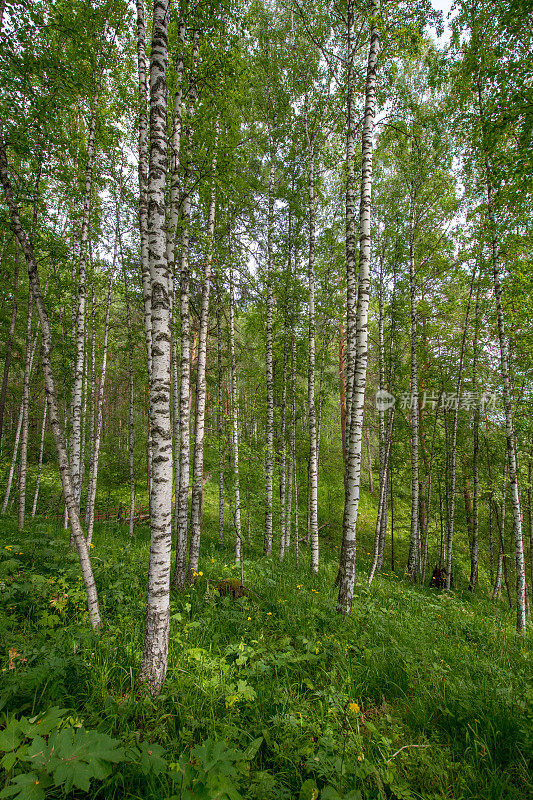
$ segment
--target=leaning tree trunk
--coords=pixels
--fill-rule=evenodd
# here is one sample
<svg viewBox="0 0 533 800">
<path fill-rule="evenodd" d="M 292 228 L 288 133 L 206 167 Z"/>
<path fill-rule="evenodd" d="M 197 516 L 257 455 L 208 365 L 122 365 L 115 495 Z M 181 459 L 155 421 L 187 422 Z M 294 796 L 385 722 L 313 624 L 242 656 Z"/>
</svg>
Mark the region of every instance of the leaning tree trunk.
<svg viewBox="0 0 533 800">
<path fill-rule="evenodd" d="M 149 258 L 150 262 L 152 371 L 150 383 L 150 429 L 153 451 L 150 502 L 150 525 L 151 533 L 147 604 L 143 651 L 139 680 L 144 682 L 152 695 L 158 695 L 164 682 L 168 662 L 172 517 L 172 437 L 170 413 L 170 354 L 171 326 L 169 292 L 169 272 L 166 254 L 165 190 L 167 167 L 167 114 L 166 91 L 168 0 L 154 0 L 153 29 L 150 63 L 150 134 L 151 140 L 149 174 Z"/>
<path fill-rule="evenodd" d="M 26 346 L 25 361 L 23 381 L 23 396 L 22 403 L 23 413 L 22 417 L 20 466 L 19 477 L 19 498 L 18 523 L 19 531 L 24 528 L 25 520 L 26 498 L 27 457 L 29 422 L 29 411 L 30 377 L 32 354 L 32 327 L 33 305 L 33 296 L 30 289 L 28 296 L 28 308 L 26 334 Z"/>
<path fill-rule="evenodd" d="M 274 443 L 274 399 L 273 376 L 273 321 L 274 303 L 272 282 L 273 278 L 273 239 L 274 217 L 274 182 L 275 168 L 273 151 L 271 150 L 268 195 L 267 270 L 267 309 L 266 332 L 266 446 L 265 469 L 266 493 L 265 524 L 264 551 L 265 555 L 271 555 L 273 538 L 273 465 Z"/>
<path fill-rule="evenodd" d="M 179 484 L 176 489 L 176 512 L 175 516 L 176 538 L 176 553 L 175 568 L 172 584 L 173 588 L 180 589 L 185 585 L 187 576 L 188 503 L 189 486 L 190 438 L 190 371 L 191 367 L 190 346 L 190 316 L 189 312 L 190 270 L 189 258 L 192 178 L 191 172 L 192 120 L 196 99 L 196 72 L 197 34 L 195 32 L 194 54 L 189 91 L 189 101 L 183 137 L 185 145 L 183 181 L 183 193 L 181 209 L 181 254 L 180 277 L 180 394 L 179 411 L 180 429 L 179 452 Z M 189 556 L 190 564 L 194 563 L 194 551 Z"/>
<path fill-rule="evenodd" d="M 360 490 L 362 434 L 368 351 L 368 313 L 370 278 L 371 240 L 371 203 L 374 118 L 376 110 L 376 72 L 380 41 L 378 22 L 380 0 L 371 0 L 371 32 L 366 81 L 365 106 L 362 139 L 362 176 L 361 183 L 359 267 L 357 301 L 356 362 L 351 405 L 349 433 L 347 439 L 345 502 L 343 521 L 343 538 L 339 574 L 339 610 L 346 614 L 351 612 L 355 579 L 356 529 Z"/>
<path fill-rule="evenodd" d="M 204 276 L 200 313 L 196 392 L 195 425 L 191 510 L 191 538 L 189 558 L 189 572 L 198 570 L 202 515 L 203 487 L 203 467 L 206 395 L 206 368 L 210 289 L 213 254 L 213 244 L 215 227 L 216 193 L 215 179 L 216 165 L 216 154 L 212 164 L 213 176 L 208 215 L 208 252 L 205 259 Z M 215 140 L 215 150 L 217 145 Z"/>
<path fill-rule="evenodd" d="M 22 224 L 13 192 L 11 181 L 8 173 L 6 153 L 0 124 L 0 180 L 4 188 L 12 226 L 26 260 L 31 290 L 38 313 L 42 334 L 42 360 L 47 398 L 50 411 L 50 422 L 56 445 L 64 498 L 68 511 L 69 519 L 80 561 L 80 565 L 87 599 L 89 618 L 95 629 L 100 625 L 100 617 L 97 593 L 88 549 L 85 542 L 80 522 L 78 505 L 76 501 L 64 434 L 60 421 L 58 400 L 51 360 L 52 339 L 48 316 L 45 306 L 39 278 L 37 263 L 32 245 Z"/>
</svg>

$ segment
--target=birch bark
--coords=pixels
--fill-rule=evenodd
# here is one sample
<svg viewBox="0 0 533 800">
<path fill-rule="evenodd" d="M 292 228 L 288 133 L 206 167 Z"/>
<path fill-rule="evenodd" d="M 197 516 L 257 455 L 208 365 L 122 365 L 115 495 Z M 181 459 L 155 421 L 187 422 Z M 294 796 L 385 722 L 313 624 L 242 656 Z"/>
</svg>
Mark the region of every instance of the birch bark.
<svg viewBox="0 0 533 800">
<path fill-rule="evenodd" d="M 32 352 L 32 328 L 33 306 L 33 296 L 30 289 L 28 296 L 28 308 L 26 334 L 26 347 L 24 373 L 23 380 L 22 417 L 20 466 L 19 477 L 19 496 L 18 525 L 19 531 L 23 529 L 25 524 L 26 496 L 27 456 L 28 440 L 29 414 L 30 374 L 31 368 Z"/>
<path fill-rule="evenodd" d="M 346 60 L 347 64 L 347 123 L 346 146 L 346 200 L 345 207 L 347 304 L 346 309 L 346 388 L 346 416 L 345 427 L 347 440 L 351 426 L 351 416 L 356 350 L 356 315 L 357 293 L 356 252 L 355 147 L 356 127 L 354 93 L 355 71 L 355 2 L 349 0 L 347 11 L 347 28 L 346 32 L 347 44 Z"/>
<path fill-rule="evenodd" d="M 0 395 L 0 452 L 2 439 L 3 427 L 8 380 L 11 362 L 16 321 L 18 305 L 19 264 L 19 249 L 16 243 L 15 250 L 14 282 L 13 289 L 13 303 L 8 336 L 6 344 L 6 352 L 1 390 Z"/>
<path fill-rule="evenodd" d="M 103 422 L 103 408 L 107 361 L 108 338 L 112 287 L 117 255 L 117 245 L 115 241 L 115 248 L 112 271 L 109 282 L 106 306 L 106 311 L 102 352 L 102 366 L 96 400 L 96 413 L 94 437 L 91 459 L 87 499 L 87 510 L 86 514 L 88 530 L 86 539 L 89 546 L 91 544 L 94 526 L 94 515 L 98 473 L 99 455 Z"/>
<path fill-rule="evenodd" d="M 315 135 L 309 130 L 308 121 L 308 100 L 306 92 L 304 111 L 305 126 L 308 154 L 308 207 L 309 229 L 308 282 L 309 321 L 308 336 L 309 359 L 308 364 L 308 410 L 310 447 L 309 464 L 309 529 L 311 556 L 311 571 L 318 574 L 319 560 L 318 518 L 317 512 L 318 496 L 317 463 L 317 426 L 315 400 L 315 215 L 315 170 L 314 155 Z"/>
<path fill-rule="evenodd" d="M 413 581 L 417 576 L 420 569 L 419 497 L 419 406 L 417 348 L 418 343 L 417 328 L 416 286 L 415 271 L 415 243 L 416 209 L 416 189 L 414 181 L 410 188 L 410 229 L 409 252 L 410 304 L 411 344 L 411 394 L 410 401 L 412 438 L 411 445 L 411 522 L 409 552 L 407 566 L 407 571 Z"/>
<path fill-rule="evenodd" d="M 272 551 L 273 535 L 273 469 L 274 447 L 274 401 L 273 378 L 273 320 L 274 304 L 272 280 L 273 264 L 274 193 L 274 179 L 275 173 L 274 152 L 272 147 L 270 155 L 270 163 L 268 193 L 268 220 L 267 243 L 267 309 L 266 332 L 266 446 L 265 469 L 266 492 L 264 554 L 269 557 Z"/>
<path fill-rule="evenodd" d="M 198 353 L 196 388 L 195 430 L 193 460 L 192 494 L 191 505 L 191 540 L 189 556 L 189 574 L 193 571 L 198 571 L 201 529 L 202 519 L 204 438 L 205 428 L 206 384 L 206 370 L 209 306 L 215 225 L 216 201 L 216 187 L 215 183 L 216 163 L 216 151 L 212 165 L 213 183 L 211 189 L 208 217 L 208 228 L 207 232 L 208 246 L 208 251 L 205 258 L 200 315 Z M 217 146 L 215 140 L 215 152 Z"/>
<path fill-rule="evenodd" d="M 448 531 L 446 553 L 446 589 L 450 591 L 452 578 L 453 560 L 453 546 L 455 503 L 456 465 L 456 451 L 459 408 L 462 388 L 463 371 L 466 339 L 471 303 L 473 289 L 477 267 L 477 259 L 473 270 L 469 294 L 462 337 L 454 414 L 450 459 L 450 488 L 448 522 Z"/>
<path fill-rule="evenodd" d="M 31 515 L 32 519 L 35 518 L 39 492 L 43 457 L 44 445 L 46 426 L 48 407 L 48 402 L 45 394 L 43 413 L 41 432 L 37 477 Z"/>
<path fill-rule="evenodd" d="M 164 682 L 168 663 L 172 505 L 172 437 L 170 413 L 170 361 L 171 333 L 169 286 L 169 268 L 166 255 L 165 189 L 167 169 L 167 93 L 166 88 L 168 0 L 154 0 L 152 41 L 150 63 L 150 142 L 149 187 L 149 251 L 151 298 L 151 338 L 152 370 L 150 382 L 150 428 L 153 452 L 150 503 L 150 527 L 151 533 L 147 604 L 143 651 L 139 677 L 153 696 L 158 694 Z"/>
<path fill-rule="evenodd" d="M 185 125 L 182 136 L 185 146 L 181 216 L 180 310 L 180 397 L 179 408 L 180 430 L 179 455 L 179 485 L 176 491 L 176 555 L 175 568 L 172 584 L 173 588 L 180 589 L 185 585 L 187 577 L 188 502 L 189 486 L 190 434 L 190 366 L 191 362 L 189 301 L 190 281 L 189 249 L 190 243 L 191 191 L 192 176 L 191 172 L 192 120 L 196 99 L 196 65 L 198 40 L 196 32 L 193 47 L 194 54 L 190 81 L 188 106 Z M 191 565 L 194 561 L 194 552 L 189 555 Z"/>
<path fill-rule="evenodd" d="M 342 613 L 350 613 L 352 606 L 355 577 L 356 529 L 359 500 L 361 468 L 361 452 L 365 389 L 366 385 L 369 287 L 370 282 L 371 232 L 370 222 L 372 181 L 373 133 L 376 108 L 376 73 L 380 42 L 380 32 L 378 24 L 380 9 L 380 0 L 371 0 L 370 44 L 367 67 L 364 116 L 362 138 L 362 172 L 361 183 L 359 268 L 357 302 L 356 360 L 351 407 L 349 432 L 347 436 L 345 503 L 343 522 L 343 542 L 339 574 L 339 608 Z"/>
<path fill-rule="evenodd" d="M 233 269 L 230 264 L 229 278 L 230 286 L 230 315 L 229 324 L 230 346 L 231 388 L 231 407 L 233 463 L 234 495 L 235 508 L 234 513 L 234 520 L 236 536 L 235 561 L 241 565 L 241 584 L 243 572 L 243 552 L 241 522 L 240 494 L 239 459 L 238 407 L 237 382 L 237 366 L 235 348 L 235 322 L 234 299 Z"/>
</svg>

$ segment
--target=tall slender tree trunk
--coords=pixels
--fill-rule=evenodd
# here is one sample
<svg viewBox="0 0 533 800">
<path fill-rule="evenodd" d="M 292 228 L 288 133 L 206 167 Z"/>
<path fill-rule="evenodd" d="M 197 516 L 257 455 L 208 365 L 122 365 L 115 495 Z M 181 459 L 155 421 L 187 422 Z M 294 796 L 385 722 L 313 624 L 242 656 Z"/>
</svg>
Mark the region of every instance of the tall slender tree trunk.
<svg viewBox="0 0 533 800">
<path fill-rule="evenodd" d="M 24 410 L 24 398 L 22 398 L 20 405 L 12 457 L 10 468 L 6 485 L 6 489 L 1 513 L 6 513 L 10 498 L 13 478 L 18 457 L 18 453 L 22 429 Z M 30 381 L 33 368 L 34 360 L 40 329 L 40 323 L 38 320 L 37 329 L 34 335 L 33 342 L 31 349 L 29 369 Z"/>
<path fill-rule="evenodd" d="M 286 475 L 287 461 L 286 428 L 287 377 L 287 322 L 285 313 L 284 328 L 283 361 L 281 410 L 280 452 L 280 558 L 283 559 L 286 545 L 286 489 L 287 473 Z"/>
<path fill-rule="evenodd" d="M 315 251 L 315 173 L 314 156 L 315 134 L 309 131 L 307 107 L 308 100 L 306 92 L 304 114 L 308 153 L 308 200 L 309 234 L 308 287 L 309 317 L 308 340 L 309 353 L 308 372 L 308 408 L 310 451 L 309 460 L 309 531 L 311 550 L 311 570 L 318 574 L 319 564 L 318 511 L 317 441 L 317 428 L 315 398 Z"/>
<path fill-rule="evenodd" d="M 514 431 L 509 369 L 508 341 L 506 337 L 499 262 L 499 246 L 494 207 L 492 177 L 487 145 L 483 139 L 482 143 L 484 159 L 487 202 L 487 215 L 490 232 L 494 293 L 496 304 L 500 353 L 501 375 L 502 379 L 506 433 L 506 441 L 509 466 L 509 476 L 513 521 L 515 553 L 516 577 L 517 615 L 516 628 L 518 633 L 524 633 L 526 625 L 526 586 L 522 523 L 522 514 L 518 481 L 518 467 Z M 484 113 L 481 78 L 478 74 L 477 88 L 478 92 L 479 114 L 482 125 L 484 125 Z"/>
<path fill-rule="evenodd" d="M 347 117 L 346 140 L 346 188 L 345 211 L 346 267 L 347 292 L 346 321 L 346 351 L 345 355 L 346 367 L 345 399 L 346 403 L 345 437 L 347 442 L 351 425 L 351 417 L 356 351 L 356 312 L 357 298 L 356 245 L 356 198 L 355 165 L 356 107 L 354 98 L 356 42 L 355 37 L 355 0 L 349 0 L 347 10 L 347 27 L 346 31 L 347 47 L 346 57 L 347 73 Z M 345 469 L 347 464 L 345 459 Z"/>
<path fill-rule="evenodd" d="M 57 394 L 51 361 L 52 340 L 48 316 L 45 306 L 40 284 L 37 264 L 32 245 L 22 224 L 8 171 L 6 152 L 0 124 L 0 181 L 3 185 L 12 226 L 26 260 L 31 290 L 38 313 L 42 334 L 42 351 L 41 356 L 45 380 L 45 385 L 50 412 L 50 422 L 56 444 L 64 498 L 67 506 L 71 528 L 79 555 L 81 571 L 87 598 L 89 618 L 94 628 L 99 627 L 100 619 L 97 593 L 90 558 L 81 527 L 78 506 L 73 489 L 73 484 L 64 435 L 60 420 Z"/>
<path fill-rule="evenodd" d="M 13 301 L 9 331 L 6 344 L 6 352 L 0 397 L 0 453 L 1 449 L 6 396 L 12 355 L 18 304 L 19 265 L 19 252 L 18 243 L 15 241 L 15 260 L 13 286 Z"/>
<path fill-rule="evenodd" d="M 371 29 L 366 81 L 365 106 L 362 139 L 362 172 L 361 185 L 359 267 L 357 300 L 356 363 L 354 376 L 349 429 L 347 433 L 347 447 L 344 515 L 343 520 L 343 539 L 339 575 L 339 607 L 342 613 L 351 613 L 355 578 L 356 530 L 360 488 L 362 432 L 366 381 L 368 326 L 368 313 L 370 278 L 371 238 L 370 216 L 371 210 L 373 139 L 376 106 L 376 76 L 377 62 L 380 45 L 380 32 L 378 26 L 380 0 L 371 0 Z"/>
<path fill-rule="evenodd" d="M 471 548 L 471 564 L 469 586 L 470 591 L 474 592 L 478 581 L 478 553 L 479 531 L 479 423 L 480 415 L 477 401 L 474 408 L 473 431 L 473 510 L 472 514 L 473 524 Z M 472 386 L 474 397 L 477 393 L 477 370 L 478 348 L 480 317 L 479 313 L 480 297 L 480 284 L 478 284 L 476 299 L 473 343 Z"/>
<path fill-rule="evenodd" d="M 413 181 L 410 190 L 410 229 L 409 252 L 410 302 L 411 342 L 411 396 L 410 400 L 411 422 L 411 519 L 409 550 L 407 566 L 407 571 L 412 580 L 416 580 L 420 570 L 420 540 L 419 517 L 419 404 L 417 351 L 418 345 L 417 322 L 415 261 L 415 228 L 417 219 L 416 204 L 416 187 Z"/>
<path fill-rule="evenodd" d="M 220 282 L 217 287 L 217 391 L 217 431 L 218 453 L 219 503 L 219 540 L 222 544 L 224 537 L 224 460 L 223 437 L 223 382 L 222 349 L 221 312 L 222 299 Z"/>
<path fill-rule="evenodd" d="M 150 554 L 146 616 L 143 651 L 139 680 L 145 684 L 152 695 L 158 695 L 166 675 L 168 659 L 170 595 L 169 597 L 172 520 L 172 437 L 170 413 L 170 357 L 171 331 L 169 285 L 169 267 L 166 257 L 165 189 L 167 168 L 167 113 L 166 88 L 168 0 L 154 0 L 152 41 L 150 63 L 150 142 L 149 187 L 149 258 L 150 270 L 152 370 L 150 382 L 150 428 L 153 452 L 150 503 Z"/>
<path fill-rule="evenodd" d="M 189 262 L 192 172 L 192 121 L 196 100 L 196 67 L 198 48 L 198 34 L 195 33 L 193 48 L 193 63 L 190 77 L 189 100 L 184 131 L 182 136 L 185 146 L 181 214 L 180 306 L 180 391 L 179 409 L 180 429 L 179 452 L 179 484 L 176 490 L 176 557 L 174 574 L 172 582 L 173 588 L 180 589 L 185 585 L 187 576 L 188 510 L 190 447 L 190 374 L 191 370 L 189 301 L 190 283 L 190 266 Z M 194 562 L 194 554 L 190 557 L 190 565 Z"/>
<path fill-rule="evenodd" d="M 375 533 L 374 550 L 373 560 L 368 580 L 369 585 L 372 583 L 375 573 L 379 566 L 382 529 L 381 521 L 383 512 L 385 506 L 387 490 L 387 482 L 386 477 L 388 466 L 392 436 L 394 416 L 394 409 L 392 409 L 389 418 L 388 432 L 385 444 L 385 449 L 383 463 L 384 479 L 380 484 L 380 495 L 379 499 Z"/>
<path fill-rule="evenodd" d="M 103 409 L 106 374 L 111 296 L 117 253 L 117 243 L 115 243 L 115 250 L 107 297 L 102 354 L 102 366 L 96 400 L 96 414 L 93 445 L 92 449 L 87 497 L 87 508 L 86 512 L 87 526 L 87 543 L 89 546 L 92 540 L 94 524 L 95 500 L 96 496 L 100 447 L 103 423 Z"/>
<path fill-rule="evenodd" d="M 273 472 L 274 450 L 274 398 L 273 375 L 273 317 L 274 309 L 273 286 L 273 239 L 274 217 L 274 178 L 275 174 L 274 151 L 272 146 L 270 157 L 270 164 L 268 194 L 268 221 L 267 244 L 267 309 L 266 332 L 266 446 L 265 469 L 266 493 L 265 524 L 264 551 L 265 555 L 270 556 L 272 551 L 273 535 Z"/>
<path fill-rule="evenodd" d="M 495 511 L 497 526 L 499 530 L 499 539 L 498 558 L 495 581 L 492 594 L 492 598 L 500 598 L 502 585 L 504 560 L 505 525 L 506 519 L 506 504 L 507 494 L 508 472 L 508 459 L 506 454 L 504 466 L 502 489 L 501 522 L 498 513 L 497 507 L 495 504 Z"/>
<path fill-rule="evenodd" d="M 139 124 L 138 147 L 139 152 L 138 167 L 139 199 L 139 221 L 141 264 L 141 272 L 143 295 L 143 316 L 145 339 L 147 355 L 147 366 L 148 381 L 150 385 L 152 370 L 151 286 L 148 231 L 149 219 L 148 190 L 148 172 L 149 166 L 148 143 L 148 93 L 146 55 L 145 9 L 144 0 L 136 0 L 137 20 L 137 45 Z M 152 464 L 152 447 L 150 427 L 148 423 L 147 446 L 147 487 L 149 499 L 151 496 Z"/>
<path fill-rule="evenodd" d="M 28 296 L 28 308 L 26 334 L 26 344 L 25 361 L 23 381 L 23 392 L 22 405 L 23 413 L 22 417 L 20 467 L 19 476 L 19 497 L 18 524 L 19 530 L 23 530 L 25 522 L 26 500 L 27 457 L 28 441 L 29 417 L 30 376 L 32 355 L 32 328 L 33 306 L 33 296 L 30 289 Z"/>
<path fill-rule="evenodd" d="M 91 116 L 87 146 L 87 162 L 86 167 L 80 247 L 77 282 L 78 290 L 77 306 L 73 336 L 75 347 L 74 372 L 71 399 L 71 422 L 70 455 L 75 497 L 79 505 L 81 494 L 81 447 L 82 425 L 83 384 L 85 353 L 85 316 L 86 294 L 86 274 L 88 255 L 90 211 L 91 201 L 97 115 L 96 109 Z M 96 103 L 98 102 L 99 86 L 97 90 Z"/>
<path fill-rule="evenodd" d="M 241 525 L 240 494 L 239 461 L 238 403 L 237 384 L 237 369 L 235 349 L 235 322 L 234 297 L 233 268 L 230 263 L 229 279 L 230 285 L 229 309 L 230 313 L 229 326 L 231 382 L 231 402 L 230 406 L 231 414 L 233 465 L 234 499 L 235 506 L 234 513 L 234 519 L 236 538 L 235 559 L 241 566 L 241 584 L 243 572 L 243 549 Z"/>
<path fill-rule="evenodd" d="M 462 337 L 458 373 L 450 455 L 450 489 L 448 510 L 448 528 L 446 560 L 446 589 L 450 590 L 452 581 L 453 559 L 453 545 L 455 505 L 456 463 L 456 450 L 459 408 L 461 396 L 466 338 L 467 334 L 473 289 L 477 270 L 478 256 L 473 270 L 469 294 Z"/>
<path fill-rule="evenodd" d="M 189 572 L 198 570 L 202 516 L 203 486 L 203 470 L 206 390 L 206 367 L 210 293 L 214 235 L 215 229 L 216 195 L 215 177 L 216 167 L 216 153 L 212 163 L 213 176 L 208 215 L 208 252 L 205 259 L 204 276 L 200 313 L 198 356 L 196 383 L 195 434 L 194 443 L 191 512 L 191 540 L 189 556 Z"/>
<path fill-rule="evenodd" d="M 46 426 L 48 407 L 48 402 L 45 394 L 43 413 L 41 432 L 37 477 L 31 515 L 32 519 L 35 517 L 37 506 L 42 468 L 44 445 Z"/>
</svg>

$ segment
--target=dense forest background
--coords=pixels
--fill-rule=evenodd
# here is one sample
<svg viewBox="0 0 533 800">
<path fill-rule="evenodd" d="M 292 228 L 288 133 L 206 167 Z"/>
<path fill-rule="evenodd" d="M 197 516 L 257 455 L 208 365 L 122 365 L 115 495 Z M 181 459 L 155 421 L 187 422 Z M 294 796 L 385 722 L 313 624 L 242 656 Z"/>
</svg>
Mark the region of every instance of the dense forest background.
<svg viewBox="0 0 533 800">
<path fill-rule="evenodd" d="M 457 0 L 446 18 L 426 0 L 337 0 L 153 2 L 50 0 L 0 1 L 0 360 L 0 499 L 5 529 L 4 577 L 19 573 L 12 542 L 33 542 L 27 555 L 32 570 L 46 537 L 69 540 L 81 566 L 79 618 L 87 613 L 95 631 L 112 619 L 110 575 L 115 574 L 119 609 L 129 581 L 142 598 L 137 660 L 128 656 L 133 683 L 157 698 L 172 667 L 172 622 L 215 586 L 248 613 L 262 593 L 279 603 L 288 583 L 330 593 L 331 632 L 369 607 L 378 619 L 403 591 L 409 593 L 413 627 L 424 624 L 417 598 L 426 586 L 462 598 L 453 625 L 471 611 L 520 636 L 491 657 L 504 663 L 506 647 L 517 648 L 516 675 L 526 673 L 533 577 L 533 244 L 531 231 L 533 150 L 532 15 L 529 0 Z M 484 796 L 469 777 L 473 797 L 523 797 L 524 759 Z M 378 770 L 380 780 L 362 774 L 369 796 L 425 797 Z M 352 797 L 343 781 L 327 795 L 328 774 L 308 770 L 308 797 Z M 73 590 L 56 580 L 42 597 L 56 609 L 58 630 Z M 7 611 L 6 641 L 10 675 L 24 649 L 9 639 L 20 629 Z M 264 776 L 264 796 L 298 796 L 298 779 L 271 784 Z M 245 679 L 225 695 L 227 713 L 249 700 Z M 348 715 L 359 713 L 361 700 L 348 692 L 343 713 Z M 389 700 L 376 681 L 374 709 Z M 256 752 L 271 745 L 262 728 Z"/>
</svg>

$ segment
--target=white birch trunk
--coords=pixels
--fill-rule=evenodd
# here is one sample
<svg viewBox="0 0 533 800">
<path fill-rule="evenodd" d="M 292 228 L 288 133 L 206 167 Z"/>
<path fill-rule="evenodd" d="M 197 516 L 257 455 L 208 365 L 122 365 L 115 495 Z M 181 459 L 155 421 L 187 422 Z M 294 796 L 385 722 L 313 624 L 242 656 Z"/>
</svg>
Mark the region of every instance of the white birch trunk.
<svg viewBox="0 0 533 800">
<path fill-rule="evenodd" d="M 20 468 L 19 475 L 19 495 L 18 526 L 19 530 L 23 530 L 25 522 L 26 499 L 27 456 L 29 421 L 29 409 L 30 377 L 32 352 L 32 327 L 33 305 L 33 296 L 30 288 L 28 296 L 28 309 L 26 333 L 26 346 L 25 361 L 23 381 L 22 416 Z"/>
<path fill-rule="evenodd" d="M 150 529 L 151 533 L 147 604 L 143 651 L 139 680 L 145 683 L 152 696 L 159 694 L 165 678 L 168 662 L 172 517 L 172 437 L 170 413 L 170 363 L 171 331 L 169 285 L 169 269 L 166 257 L 165 189 L 167 168 L 167 113 L 166 88 L 168 0 L 154 0 L 153 29 L 150 63 L 150 136 L 151 140 L 149 172 L 149 253 L 150 273 L 152 369 L 150 384 L 150 429 L 152 444 L 152 476 L 150 498 Z"/>
<path fill-rule="evenodd" d="M 215 226 L 216 198 L 215 176 L 216 170 L 216 153 L 212 165 L 213 177 L 208 214 L 208 228 L 207 232 L 208 248 L 204 264 L 204 275 L 200 313 L 196 391 L 195 427 L 191 508 L 191 539 L 189 559 L 189 570 L 198 571 L 202 516 L 203 494 L 203 468 L 206 400 L 206 369 L 209 307 Z M 217 146 L 215 140 L 215 152 Z"/>
<path fill-rule="evenodd" d="M 272 148 L 270 156 L 270 164 L 268 194 L 267 266 L 267 309 L 266 332 L 266 445 L 265 468 L 266 495 L 265 522 L 264 554 L 269 557 L 272 553 L 273 533 L 273 468 L 274 446 L 274 400 L 273 377 L 273 320 L 274 304 L 272 280 L 273 262 L 274 191 L 274 178 L 275 174 L 274 153 Z"/>
<path fill-rule="evenodd" d="M 367 361 L 368 316 L 371 246 L 371 219 L 372 166 L 374 121 L 376 110 L 376 72 L 380 41 L 378 22 L 380 0 L 371 0 L 371 29 L 366 81 L 365 106 L 362 139 L 362 166 L 360 212 L 360 236 L 357 305 L 356 360 L 351 407 L 349 435 L 347 430 L 347 447 L 344 515 L 343 520 L 343 542 L 339 574 L 339 608 L 342 613 L 350 613 L 352 606 L 355 577 L 356 529 L 360 490 L 362 434 Z"/>
<path fill-rule="evenodd" d="M 317 508 L 318 500 L 317 452 L 317 431 L 315 397 L 315 240 L 314 153 L 314 135 L 308 130 L 307 107 L 307 95 L 306 93 L 304 110 L 305 118 L 305 127 L 308 151 L 308 206 L 309 230 L 308 285 L 309 320 L 308 337 L 309 354 L 308 369 L 308 410 L 310 447 L 309 464 L 309 532 L 311 551 L 311 571 L 318 574 L 319 562 L 318 516 Z"/>
<path fill-rule="evenodd" d="M 38 500 L 43 457 L 44 445 L 46 426 L 48 407 L 48 401 L 45 395 L 41 433 L 37 477 L 31 515 L 32 519 L 35 518 Z"/>
<path fill-rule="evenodd" d="M 180 390 L 179 409 L 180 429 L 179 452 L 179 484 L 176 490 L 176 555 L 175 568 L 172 584 L 174 588 L 181 589 L 185 585 L 187 573 L 188 505 L 190 449 L 190 327 L 189 304 L 190 278 L 189 251 L 191 205 L 191 167 L 192 121 L 196 98 L 195 82 L 196 74 L 197 35 L 195 33 L 194 54 L 189 91 L 189 103 L 185 128 L 183 134 L 186 150 L 183 183 L 181 230 L 180 302 Z M 188 569 L 191 576 L 193 569 Z"/>
<path fill-rule="evenodd" d="M 346 56 L 347 68 L 347 123 L 346 146 L 346 192 L 345 215 L 346 243 L 347 314 L 346 329 L 346 440 L 351 426 L 351 416 L 356 350 L 356 316 L 357 294 L 356 249 L 356 202 L 355 173 L 355 146 L 356 128 L 354 92 L 355 72 L 355 0 L 349 0 L 347 11 L 347 52 Z"/>
<path fill-rule="evenodd" d="M 139 195 L 139 221 L 141 260 L 141 273 L 143 292 L 143 302 L 144 312 L 143 317 L 145 338 L 147 353 L 147 364 L 148 380 L 150 384 L 152 369 L 152 355 L 151 290 L 148 232 L 148 168 L 149 164 L 148 151 L 148 92 L 147 85 L 146 52 L 145 11 L 144 0 L 136 0 L 137 20 L 138 101 L 139 105 L 139 125 L 138 148 L 139 152 L 138 171 Z M 152 446 L 150 428 L 148 425 L 147 457 L 148 489 L 149 498 L 151 495 L 152 465 Z"/>
<path fill-rule="evenodd" d="M 284 332 L 283 359 L 282 386 L 280 446 L 281 450 L 280 465 L 280 558 L 283 559 L 285 551 L 286 541 L 286 466 L 287 458 L 286 435 L 286 412 L 287 390 L 287 332 L 286 317 L 285 315 Z"/>
<path fill-rule="evenodd" d="M 420 569 L 419 495 L 419 424 L 417 346 L 418 342 L 417 331 L 416 285 L 415 272 L 415 252 L 414 247 L 416 216 L 416 188 L 414 184 L 411 186 L 410 241 L 409 270 L 410 282 L 411 350 L 411 396 L 410 400 L 412 437 L 411 449 L 411 518 L 410 539 L 407 571 L 413 581 L 418 576 Z"/>
<path fill-rule="evenodd" d="M 461 344 L 460 357 L 456 392 L 456 396 L 452 434 L 452 439 L 450 461 L 450 488 L 447 543 L 446 552 L 446 589 L 450 590 L 452 581 L 453 559 L 453 543 L 455 508 L 456 461 L 456 450 L 457 438 L 458 418 L 462 386 L 466 337 L 468 328 L 473 288 L 477 269 L 477 259 L 473 270 Z"/>
<path fill-rule="evenodd" d="M 102 355 L 102 364 L 96 403 L 96 420 L 88 486 L 86 515 L 88 531 L 86 539 L 89 546 L 91 542 L 94 528 L 94 522 L 95 502 L 97 486 L 99 455 L 103 422 L 103 406 L 106 375 L 109 325 L 111 296 L 117 251 L 117 243 L 115 243 L 115 249 L 112 272 L 110 278 L 107 298 Z"/>
<path fill-rule="evenodd" d="M 223 380 L 222 359 L 221 302 L 221 288 L 218 284 L 217 305 L 217 427 L 218 455 L 219 501 L 218 505 L 219 509 L 219 540 L 222 544 L 224 537 L 224 462 L 223 439 L 223 389 L 222 384 Z"/>
<path fill-rule="evenodd" d="M 370 586 L 372 582 L 379 565 L 381 552 L 382 520 L 383 511 L 385 506 L 387 489 L 387 481 L 386 477 L 388 469 L 388 465 L 392 435 L 394 415 L 394 409 L 392 409 L 389 416 L 389 421 L 388 432 L 383 459 L 383 475 L 384 479 L 380 482 L 380 492 L 376 524 L 373 559 L 368 580 Z"/>
<path fill-rule="evenodd" d="M 95 110 L 91 118 L 87 147 L 87 163 L 86 167 L 80 249 L 78 268 L 78 295 L 74 335 L 75 353 L 73 382 L 71 400 L 71 422 L 70 455 L 75 497 L 79 505 L 81 494 L 81 451 L 83 384 L 85 353 L 85 316 L 86 294 L 86 270 L 87 266 L 90 212 L 95 145 L 96 124 L 97 118 Z"/>
<path fill-rule="evenodd" d="M 229 280 L 230 284 L 230 317 L 229 321 L 231 382 L 231 410 L 232 432 L 234 499 L 235 506 L 234 519 L 236 538 L 235 559 L 236 563 L 240 563 L 241 569 L 241 584 L 243 571 L 243 549 L 241 525 L 240 494 L 239 459 L 238 409 L 237 378 L 237 369 L 235 347 L 235 322 L 234 299 L 233 268 L 230 264 Z"/>
</svg>

